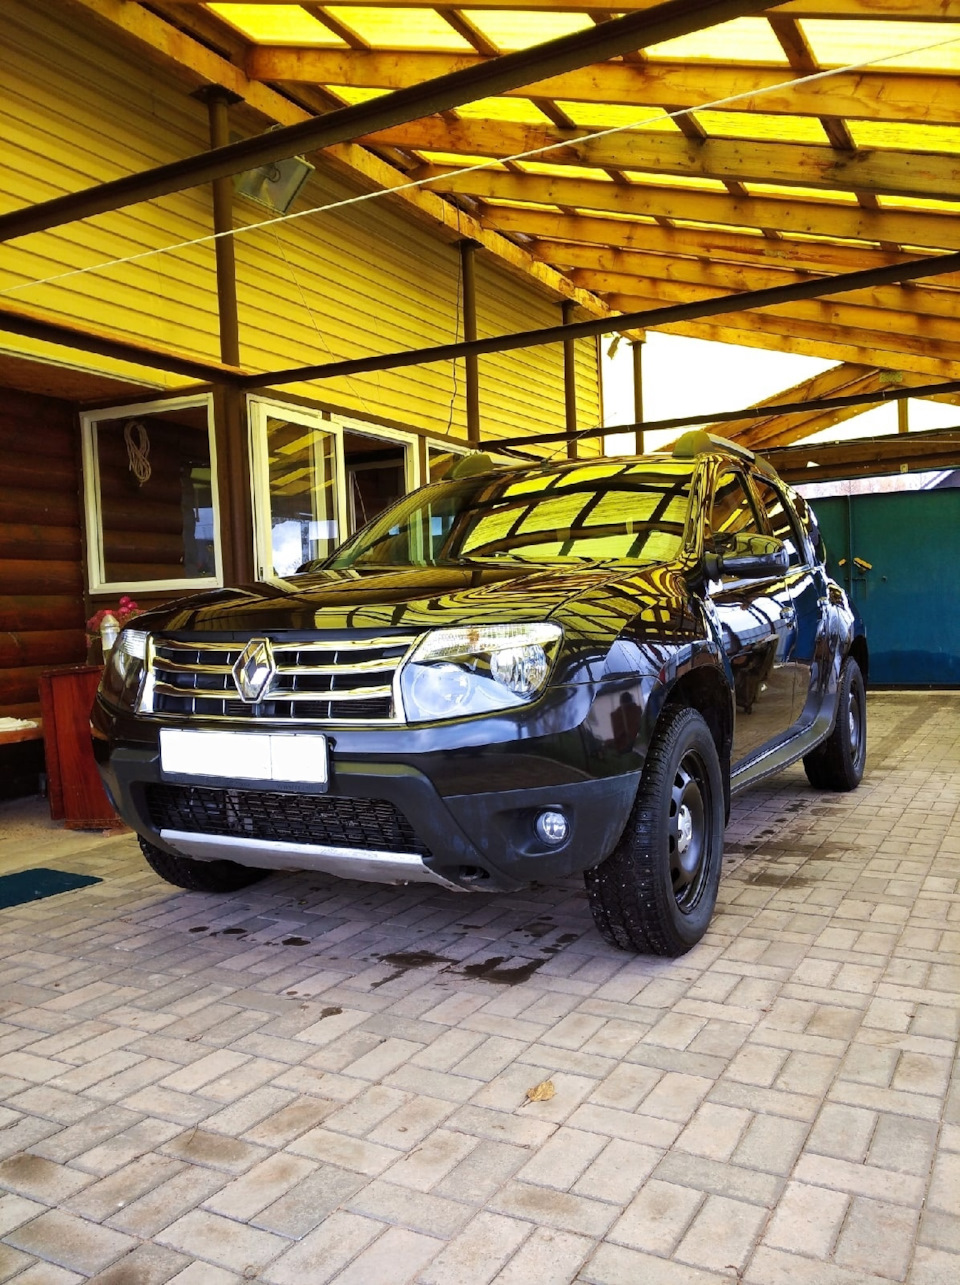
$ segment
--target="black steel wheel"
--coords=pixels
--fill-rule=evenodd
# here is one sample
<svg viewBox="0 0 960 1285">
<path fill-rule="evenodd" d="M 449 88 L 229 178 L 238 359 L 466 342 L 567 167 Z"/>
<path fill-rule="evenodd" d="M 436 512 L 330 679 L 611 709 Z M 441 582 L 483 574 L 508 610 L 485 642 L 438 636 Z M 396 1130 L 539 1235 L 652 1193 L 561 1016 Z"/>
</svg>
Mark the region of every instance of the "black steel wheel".
<svg viewBox="0 0 960 1285">
<path fill-rule="evenodd" d="M 156 873 L 167 882 L 187 890 L 218 893 L 232 892 L 262 880 L 271 871 L 247 866 L 226 860 L 201 861 L 169 853 L 153 845 L 141 836 L 137 836 L 144 857 Z"/>
<path fill-rule="evenodd" d="M 588 897 L 597 928 L 606 940 L 622 949 L 675 957 L 687 952 L 702 938 L 709 924 L 716 902 L 723 852 L 724 807 L 721 769 L 713 737 L 699 712 L 679 706 L 665 710 L 649 750 L 633 810 L 616 848 L 603 863 L 584 873 Z"/>
<path fill-rule="evenodd" d="M 866 699 L 865 686 L 858 662 L 849 655 L 843 666 L 838 687 L 837 714 L 833 730 L 829 737 L 802 759 L 809 783 L 816 788 L 842 792 L 851 791 L 859 785 L 864 772 L 867 744 Z"/>
</svg>

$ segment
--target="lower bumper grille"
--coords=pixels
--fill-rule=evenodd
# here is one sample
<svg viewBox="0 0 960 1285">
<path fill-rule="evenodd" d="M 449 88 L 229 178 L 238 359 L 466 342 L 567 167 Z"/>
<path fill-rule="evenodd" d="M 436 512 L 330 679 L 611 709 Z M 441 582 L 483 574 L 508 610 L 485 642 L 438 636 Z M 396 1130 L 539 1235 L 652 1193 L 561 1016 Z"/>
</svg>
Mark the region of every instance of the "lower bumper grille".
<svg viewBox="0 0 960 1285">
<path fill-rule="evenodd" d="M 406 817 L 388 800 L 172 785 L 149 784 L 145 793 L 149 815 L 155 829 L 240 837 L 279 842 L 313 843 L 339 847 L 430 855 L 429 849 L 420 841 Z"/>
</svg>

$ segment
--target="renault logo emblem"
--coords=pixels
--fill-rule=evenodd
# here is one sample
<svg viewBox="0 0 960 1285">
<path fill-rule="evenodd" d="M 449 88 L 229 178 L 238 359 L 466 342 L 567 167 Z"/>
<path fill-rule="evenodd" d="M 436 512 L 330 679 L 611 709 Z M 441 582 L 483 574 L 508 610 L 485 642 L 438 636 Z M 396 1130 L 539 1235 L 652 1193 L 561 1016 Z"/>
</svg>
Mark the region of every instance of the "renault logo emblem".
<svg viewBox="0 0 960 1285">
<path fill-rule="evenodd" d="M 239 695 L 244 702 L 252 704 L 258 703 L 269 690 L 276 674 L 276 666 L 269 640 L 253 638 L 247 643 L 233 667 L 232 672 Z"/>
</svg>

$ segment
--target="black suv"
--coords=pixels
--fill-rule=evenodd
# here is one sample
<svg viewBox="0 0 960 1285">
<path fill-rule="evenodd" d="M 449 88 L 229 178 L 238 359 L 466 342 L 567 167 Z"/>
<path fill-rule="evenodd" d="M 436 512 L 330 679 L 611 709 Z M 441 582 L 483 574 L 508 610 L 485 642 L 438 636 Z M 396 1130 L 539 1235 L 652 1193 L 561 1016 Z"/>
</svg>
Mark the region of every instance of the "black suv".
<svg viewBox="0 0 960 1285">
<path fill-rule="evenodd" d="M 216 892 L 240 888 L 274 869 L 308 869 L 379 882 L 432 881 L 454 890 L 506 890 L 583 871 L 597 927 L 616 946 L 675 956 L 691 948 L 706 931 L 715 904 L 730 795 L 801 758 L 814 787 L 847 791 L 860 783 L 865 759 L 867 647 L 858 616 L 824 569 L 822 545 L 812 512 L 762 460 L 724 440 L 694 431 L 667 454 L 496 467 L 484 456 L 465 456 L 445 480 L 419 489 L 388 509 L 327 558 L 290 579 L 207 593 L 151 612 L 123 630 L 106 668 L 93 715 L 95 749 L 105 784 L 156 872 L 181 887 Z"/>
</svg>

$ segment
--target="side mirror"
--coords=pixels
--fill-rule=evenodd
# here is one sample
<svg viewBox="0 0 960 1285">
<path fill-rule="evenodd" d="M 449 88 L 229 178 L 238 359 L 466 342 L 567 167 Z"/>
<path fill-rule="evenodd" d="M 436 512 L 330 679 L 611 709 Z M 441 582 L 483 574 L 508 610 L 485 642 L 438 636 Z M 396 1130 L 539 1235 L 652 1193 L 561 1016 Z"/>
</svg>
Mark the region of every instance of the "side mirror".
<svg viewBox="0 0 960 1285">
<path fill-rule="evenodd" d="M 738 534 L 729 538 L 729 542 L 722 552 L 708 553 L 705 558 L 707 574 L 713 579 L 725 575 L 738 579 L 751 579 L 772 578 L 784 574 L 789 566 L 788 555 L 782 542 L 774 537 L 756 534 Z"/>
</svg>

